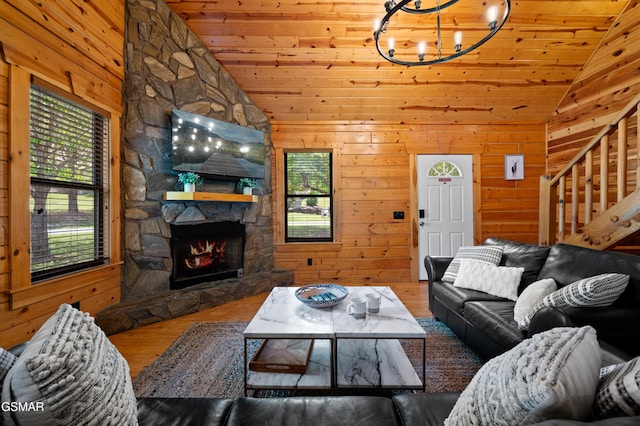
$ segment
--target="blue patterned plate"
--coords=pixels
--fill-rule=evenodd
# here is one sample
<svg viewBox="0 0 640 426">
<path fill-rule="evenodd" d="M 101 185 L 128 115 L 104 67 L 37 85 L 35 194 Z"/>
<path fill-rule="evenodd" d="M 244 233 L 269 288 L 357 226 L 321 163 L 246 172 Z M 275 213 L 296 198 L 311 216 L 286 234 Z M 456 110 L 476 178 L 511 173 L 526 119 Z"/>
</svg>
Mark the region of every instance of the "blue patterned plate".
<svg viewBox="0 0 640 426">
<path fill-rule="evenodd" d="M 345 287 L 335 284 L 328 283 L 330 284 L 313 284 L 301 287 L 295 291 L 295 295 L 300 301 L 313 308 L 328 308 L 336 305 L 343 301 L 349 292 Z"/>
</svg>

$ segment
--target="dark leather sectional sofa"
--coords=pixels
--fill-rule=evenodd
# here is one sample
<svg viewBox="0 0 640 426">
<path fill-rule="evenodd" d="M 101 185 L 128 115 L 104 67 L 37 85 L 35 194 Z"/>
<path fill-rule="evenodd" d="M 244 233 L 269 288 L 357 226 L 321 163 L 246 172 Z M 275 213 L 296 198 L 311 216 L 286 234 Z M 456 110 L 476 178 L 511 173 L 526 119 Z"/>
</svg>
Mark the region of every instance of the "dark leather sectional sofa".
<svg viewBox="0 0 640 426">
<path fill-rule="evenodd" d="M 630 359 L 640 354 L 640 262 L 638 256 L 610 251 L 600 251 L 564 244 L 557 244 L 550 247 L 519 243 L 490 237 L 483 244 L 503 246 L 503 253 L 500 265 L 525 267 L 518 293 L 538 279 L 553 277 L 559 288 L 581 279 L 609 272 L 625 273 L 631 277 L 625 291 L 611 307 L 559 309 L 548 307 L 539 311 L 533 318 L 528 332 L 520 331 L 514 319 L 514 302 L 477 291 L 455 287 L 452 283 L 440 281 L 452 257 L 426 257 L 424 261 L 429 279 L 429 306 L 434 315 L 448 326 L 472 349 L 484 359 L 489 359 L 512 348 L 530 335 L 559 326 L 574 326 L 591 325 L 596 329 L 603 352 L 603 363 L 608 364 Z"/>
<path fill-rule="evenodd" d="M 459 397 L 459 393 L 418 393 L 398 395 L 391 398 L 376 396 L 335 396 L 295 397 L 262 399 L 258 398 L 238 398 L 234 400 L 209 398 L 178 399 L 147 398 L 138 401 L 138 414 L 140 425 L 145 426 L 167 425 L 186 426 L 216 425 L 295 426 L 331 426 L 344 425 L 391 426 L 395 425 L 414 426 L 441 426 Z M 628 426 L 640 424 L 640 417 L 613 418 L 589 423 L 566 420 L 549 420 L 538 424 L 544 426 L 591 425 L 600 426 Z"/>
<path fill-rule="evenodd" d="M 390 398 L 373 396 L 317 396 L 261 399 L 257 398 L 217 399 L 175 399 L 145 398 L 138 401 L 140 425 L 172 424 L 179 425 L 225 424 L 231 425 L 442 425 L 458 398 L 460 393 L 407 393 Z M 632 276 L 627 289 L 614 305 L 608 308 L 573 309 L 563 310 L 545 308 L 535 315 L 530 327 L 531 334 L 558 326 L 577 326 L 589 324 L 596 328 L 609 364 L 640 354 L 640 264 L 638 257 L 612 252 L 603 252 L 560 244 L 548 248 L 491 238 L 484 243 L 503 246 L 502 266 L 525 266 L 520 291 L 539 278 L 553 277 L 561 287 L 579 279 L 607 272 L 621 272 Z M 479 355 L 487 359 L 504 352 L 526 338 L 529 334 L 519 331 L 513 319 L 514 302 L 471 290 L 460 289 L 440 280 L 452 258 L 436 258 L 426 257 L 425 262 L 429 276 L 430 308 L 436 317 L 444 322 Z M 640 425 L 640 416 L 632 417 L 607 419 L 587 424 L 594 425 Z M 548 420 L 540 425 L 577 425 L 586 423 L 564 420 Z"/>
<path fill-rule="evenodd" d="M 441 392 L 437 393 L 404 393 L 392 397 L 374 396 L 306 396 L 264 399 L 247 397 L 232 399 L 208 398 L 138 398 L 138 419 L 140 425 L 262 425 L 314 425 L 442 425 L 461 394 Z M 638 257 L 612 252 L 602 252 L 560 244 L 549 248 L 491 238 L 484 243 L 503 246 L 502 265 L 526 267 L 520 290 L 539 278 L 552 277 L 562 286 L 582 278 L 607 272 L 627 273 L 631 278 L 623 295 L 610 308 L 597 308 L 560 310 L 546 307 L 534 316 L 530 328 L 531 334 L 558 326 L 592 325 L 597 331 L 601 345 L 610 357 L 609 362 L 625 360 L 640 353 L 640 303 L 640 262 Z M 513 302 L 475 291 L 459 289 L 440 280 L 452 258 L 436 258 L 426 257 L 425 262 L 429 276 L 430 308 L 436 317 L 444 322 L 479 355 L 488 358 L 506 351 L 529 336 L 519 330 L 513 319 Z M 589 423 L 566 420 L 549 420 L 539 425 L 578 425 L 623 426 L 640 424 L 640 416 L 608 419 Z M 21 348 L 13 348 L 13 352 L 18 356 Z"/>
</svg>

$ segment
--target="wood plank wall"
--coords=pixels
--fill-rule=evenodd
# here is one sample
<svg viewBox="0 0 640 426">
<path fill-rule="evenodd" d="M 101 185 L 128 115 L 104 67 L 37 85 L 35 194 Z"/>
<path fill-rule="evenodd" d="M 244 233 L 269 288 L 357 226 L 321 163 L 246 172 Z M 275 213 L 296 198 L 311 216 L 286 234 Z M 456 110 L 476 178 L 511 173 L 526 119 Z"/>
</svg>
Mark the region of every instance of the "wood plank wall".
<svg viewBox="0 0 640 426">
<path fill-rule="evenodd" d="M 640 93 L 640 51 L 637 47 L 640 43 L 640 2 L 631 1 L 619 16 L 558 106 L 548 123 L 547 143 L 548 147 L 547 173 L 554 175 L 558 172 L 605 126 L 631 101 Z M 637 133 L 637 114 L 628 120 L 627 163 L 627 193 L 634 191 L 637 179 Z M 618 131 L 609 137 L 609 182 L 615 182 L 616 175 Z M 597 150 L 594 156 L 593 182 L 600 182 L 600 156 Z M 578 228 L 582 225 L 584 216 L 584 190 L 578 194 L 579 212 Z M 614 184 L 609 190 L 609 207 L 616 199 L 616 189 Z M 580 188 L 584 188 L 585 170 L 580 166 Z M 567 196 L 565 211 L 571 212 L 571 193 Z M 571 214 L 566 214 L 565 230 L 569 230 L 571 225 Z M 594 217 L 603 212 L 597 202 L 592 213 Z M 594 188 L 594 199 L 598 200 L 600 188 L 598 184 Z M 571 188 L 572 182 L 568 179 L 566 188 Z"/>
<path fill-rule="evenodd" d="M 548 172 L 552 174 L 562 169 L 575 155 L 584 146 L 616 115 L 635 97 L 640 93 L 640 51 L 637 47 L 640 43 L 640 3 L 632 0 L 618 18 L 557 107 L 548 124 Z M 630 157 L 636 150 L 629 150 Z M 630 148 L 637 145 L 632 142 Z"/>
<path fill-rule="evenodd" d="M 474 177 L 475 243 L 492 236 L 533 243 L 537 241 L 539 175 L 545 170 L 545 125 L 376 125 L 309 123 L 273 123 L 272 139 L 277 153 L 289 149 L 314 148 L 332 148 L 337 155 L 336 176 L 338 212 L 336 216 L 340 245 L 283 244 L 281 223 L 275 223 L 276 238 L 280 238 L 274 257 L 276 268 L 294 269 L 296 284 L 320 282 L 373 283 L 417 281 L 419 261 L 417 251 L 417 201 L 415 161 L 417 154 L 472 154 L 474 159 Z M 521 181 L 505 181 L 504 176 L 504 154 L 525 154 L 525 179 Z M 274 194 L 282 188 L 282 170 L 274 170 Z M 393 211 L 405 211 L 405 220 L 393 220 Z M 276 201 L 274 208 L 276 221 L 279 207 Z M 307 264 L 309 258 L 313 259 L 311 267 Z"/>
<path fill-rule="evenodd" d="M 0 347 L 6 347 L 27 340 L 62 303 L 80 302 L 81 309 L 94 314 L 120 299 L 120 223 L 119 159 L 120 117 L 122 112 L 121 83 L 124 77 L 123 45 L 124 41 L 124 0 L 101 2 L 82 2 L 70 7 L 69 2 L 34 2 L 26 0 L 1 0 L 0 5 L 0 144 Z M 109 205 L 115 211 L 111 217 L 112 264 L 84 274 L 76 274 L 36 285 L 31 285 L 28 270 L 17 274 L 12 263 L 11 236 L 12 223 L 28 221 L 29 217 L 10 217 L 9 198 L 17 196 L 10 185 L 9 153 L 10 149 L 9 117 L 12 105 L 10 91 L 12 70 L 26 77 L 35 76 L 65 92 L 72 93 L 111 114 L 112 154 L 112 177 L 115 184 L 111 189 Z M 28 170 L 17 173 L 28 179 Z M 21 280 L 12 279 L 12 273 Z"/>
</svg>

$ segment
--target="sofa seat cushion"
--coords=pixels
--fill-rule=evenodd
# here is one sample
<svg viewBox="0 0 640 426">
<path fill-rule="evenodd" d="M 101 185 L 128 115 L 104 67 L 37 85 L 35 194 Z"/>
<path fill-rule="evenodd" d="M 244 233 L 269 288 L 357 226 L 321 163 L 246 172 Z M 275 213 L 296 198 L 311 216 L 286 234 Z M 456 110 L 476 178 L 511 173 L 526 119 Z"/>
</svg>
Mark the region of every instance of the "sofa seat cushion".
<svg viewBox="0 0 640 426">
<path fill-rule="evenodd" d="M 370 425 L 389 425 L 400 424 L 392 400 L 388 398 L 376 396 L 316 396 L 309 397 L 270 398 L 266 399 L 245 397 L 236 399 L 229 415 L 227 424 L 229 425 L 294 426 L 309 424 L 316 426 L 332 426 L 340 424 L 349 425 L 363 424 Z"/>
<path fill-rule="evenodd" d="M 505 299 L 483 292 L 475 290 L 457 287 L 452 284 L 454 283 L 442 282 L 437 282 L 431 287 L 434 297 L 442 302 L 445 306 L 463 316 L 465 303 L 469 301 L 504 301 Z"/>
<path fill-rule="evenodd" d="M 441 426 L 455 404 L 460 395 L 460 392 L 436 392 L 434 393 L 407 393 L 394 396 L 393 400 L 403 425 Z"/>
<path fill-rule="evenodd" d="M 157 426 L 160 425 L 191 426 L 210 425 L 222 425 L 224 424 L 233 403 L 233 399 L 209 398 L 142 398 L 137 401 L 138 417 L 139 425 Z"/>
<path fill-rule="evenodd" d="M 512 347 L 518 344 L 528 335 L 519 329 L 513 317 L 513 311 L 515 302 L 503 300 L 501 301 L 476 301 L 465 303 L 465 319 L 477 329 L 492 337 L 499 342 L 505 347 Z"/>
</svg>

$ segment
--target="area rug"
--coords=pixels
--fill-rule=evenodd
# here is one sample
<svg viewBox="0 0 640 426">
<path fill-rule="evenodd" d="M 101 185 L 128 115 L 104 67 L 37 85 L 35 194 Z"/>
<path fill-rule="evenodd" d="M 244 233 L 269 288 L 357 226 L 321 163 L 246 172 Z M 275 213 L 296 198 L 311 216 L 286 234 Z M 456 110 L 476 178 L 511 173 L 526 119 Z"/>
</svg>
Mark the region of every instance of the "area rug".
<svg viewBox="0 0 640 426">
<path fill-rule="evenodd" d="M 243 395 L 244 376 L 243 367 L 243 340 L 242 333 L 248 323 L 241 322 L 208 323 L 198 322 L 193 324 L 171 344 L 167 351 L 132 380 L 136 397 L 210 397 L 233 398 Z M 426 378 L 426 392 L 462 391 L 482 364 L 481 360 L 443 324 L 431 318 L 417 319 L 427 333 Z M 422 377 L 422 345 L 416 341 L 403 341 L 407 355 L 414 365 L 420 377 Z M 249 354 L 254 353 L 259 346 L 259 341 L 249 340 Z M 282 392 L 261 392 L 260 397 L 283 396 Z"/>
</svg>

